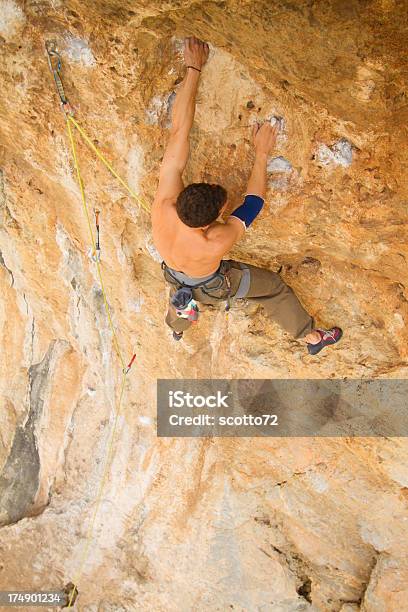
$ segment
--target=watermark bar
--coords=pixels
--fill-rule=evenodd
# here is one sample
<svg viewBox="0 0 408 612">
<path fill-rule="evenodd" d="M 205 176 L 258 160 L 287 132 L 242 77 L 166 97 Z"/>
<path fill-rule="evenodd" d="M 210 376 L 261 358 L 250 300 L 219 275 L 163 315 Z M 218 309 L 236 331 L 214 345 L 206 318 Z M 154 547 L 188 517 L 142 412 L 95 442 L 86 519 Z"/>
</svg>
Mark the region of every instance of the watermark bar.
<svg viewBox="0 0 408 612">
<path fill-rule="evenodd" d="M 0 591 L 0 607 L 23 607 L 27 606 L 50 607 L 61 607 L 67 604 L 67 595 L 62 591 Z"/>
<path fill-rule="evenodd" d="M 408 379 L 355 379 L 351 380 L 291 379 L 186 379 L 182 380 L 158 379 L 157 384 L 157 436 L 162 437 L 322 437 L 408 437 Z"/>
</svg>

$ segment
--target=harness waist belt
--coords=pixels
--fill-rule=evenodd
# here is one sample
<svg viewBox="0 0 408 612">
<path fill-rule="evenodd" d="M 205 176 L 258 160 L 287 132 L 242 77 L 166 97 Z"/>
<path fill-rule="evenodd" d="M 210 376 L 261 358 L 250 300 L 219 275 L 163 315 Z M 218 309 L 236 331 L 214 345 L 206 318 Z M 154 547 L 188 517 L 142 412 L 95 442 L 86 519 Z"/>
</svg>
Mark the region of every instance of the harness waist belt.
<svg viewBox="0 0 408 612">
<path fill-rule="evenodd" d="M 242 275 L 238 289 L 234 297 L 236 299 L 244 298 L 247 294 L 249 290 L 250 286 L 250 270 L 244 265 L 246 264 L 241 263 L 240 266 L 242 270 Z"/>
<path fill-rule="evenodd" d="M 175 270 L 164 264 L 166 268 L 176 280 L 185 285 L 193 287 L 196 285 L 199 285 L 206 282 L 210 280 L 219 274 L 219 269 L 213 273 L 209 275 L 202 277 L 192 277 L 183 273 L 183 272 Z"/>
</svg>

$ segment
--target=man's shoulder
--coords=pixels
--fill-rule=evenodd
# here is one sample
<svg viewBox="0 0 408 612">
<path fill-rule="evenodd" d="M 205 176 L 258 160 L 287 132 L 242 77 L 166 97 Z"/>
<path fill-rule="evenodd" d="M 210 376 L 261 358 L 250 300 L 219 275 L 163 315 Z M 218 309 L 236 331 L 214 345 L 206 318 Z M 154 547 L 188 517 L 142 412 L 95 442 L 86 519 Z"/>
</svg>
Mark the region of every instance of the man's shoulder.
<svg viewBox="0 0 408 612">
<path fill-rule="evenodd" d="M 225 223 L 221 223 L 217 222 L 208 229 L 207 234 L 207 240 L 209 245 L 215 252 L 224 254 L 228 252 L 232 246 L 244 233 L 244 228 L 240 219 L 229 217 Z"/>
<path fill-rule="evenodd" d="M 158 196 L 156 196 L 153 201 L 152 209 L 152 213 L 159 210 L 162 212 L 167 211 L 171 211 L 176 210 L 176 199 L 172 198 L 165 198 Z"/>
<path fill-rule="evenodd" d="M 230 235 L 231 231 L 231 227 L 242 229 L 242 223 L 240 219 L 231 216 L 224 222 L 217 222 L 213 223 L 207 231 L 207 235 L 208 239 L 217 240 L 226 236 Z"/>
</svg>

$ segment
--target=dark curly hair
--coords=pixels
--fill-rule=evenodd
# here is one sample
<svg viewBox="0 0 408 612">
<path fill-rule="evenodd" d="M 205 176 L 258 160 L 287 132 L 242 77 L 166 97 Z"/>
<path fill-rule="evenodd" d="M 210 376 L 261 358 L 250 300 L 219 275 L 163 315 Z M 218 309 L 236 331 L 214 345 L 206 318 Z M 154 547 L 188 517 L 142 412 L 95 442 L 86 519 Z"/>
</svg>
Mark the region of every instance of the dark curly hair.
<svg viewBox="0 0 408 612">
<path fill-rule="evenodd" d="M 225 204 L 227 197 L 227 191 L 220 185 L 204 183 L 192 183 L 185 188 L 179 195 L 176 202 L 176 208 L 178 215 L 182 222 L 191 227 L 197 228 L 208 225 L 218 218 L 221 208 Z"/>
</svg>

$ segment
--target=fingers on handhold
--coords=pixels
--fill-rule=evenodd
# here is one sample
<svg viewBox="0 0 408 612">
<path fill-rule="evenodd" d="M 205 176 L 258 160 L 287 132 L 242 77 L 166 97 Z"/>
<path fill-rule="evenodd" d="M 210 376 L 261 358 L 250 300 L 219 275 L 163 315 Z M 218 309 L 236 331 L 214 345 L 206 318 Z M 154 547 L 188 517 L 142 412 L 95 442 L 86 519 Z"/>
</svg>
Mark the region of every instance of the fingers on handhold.
<svg viewBox="0 0 408 612">
<path fill-rule="evenodd" d="M 201 39 L 198 38 L 194 36 L 190 36 L 185 38 L 186 41 L 193 42 L 197 43 L 209 49 L 209 47 L 208 43 L 207 43 Z"/>
<path fill-rule="evenodd" d="M 271 125 L 270 122 L 266 121 L 265 120 L 264 126 L 265 124 L 267 130 L 272 134 L 278 133 L 279 129 L 279 125 L 277 124 Z"/>
</svg>

